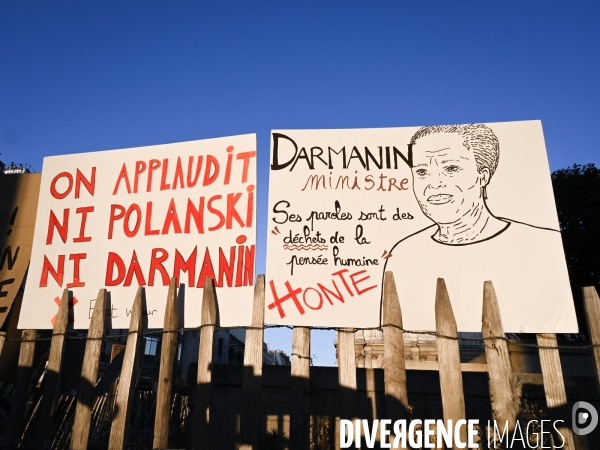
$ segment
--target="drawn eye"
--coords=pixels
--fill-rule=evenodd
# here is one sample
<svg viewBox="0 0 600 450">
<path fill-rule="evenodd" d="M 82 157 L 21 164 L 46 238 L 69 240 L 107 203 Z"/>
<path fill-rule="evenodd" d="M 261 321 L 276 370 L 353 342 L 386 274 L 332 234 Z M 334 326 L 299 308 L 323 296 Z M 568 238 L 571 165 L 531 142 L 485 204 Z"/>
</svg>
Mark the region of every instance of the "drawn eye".
<svg viewBox="0 0 600 450">
<path fill-rule="evenodd" d="M 445 167 L 446 172 L 453 173 L 455 173 L 459 171 L 460 170 L 459 166 L 455 165 L 450 165 Z"/>
<path fill-rule="evenodd" d="M 422 169 L 418 169 L 415 171 L 418 176 L 424 176 L 428 173 L 427 172 L 425 169 L 421 168 Z"/>
</svg>

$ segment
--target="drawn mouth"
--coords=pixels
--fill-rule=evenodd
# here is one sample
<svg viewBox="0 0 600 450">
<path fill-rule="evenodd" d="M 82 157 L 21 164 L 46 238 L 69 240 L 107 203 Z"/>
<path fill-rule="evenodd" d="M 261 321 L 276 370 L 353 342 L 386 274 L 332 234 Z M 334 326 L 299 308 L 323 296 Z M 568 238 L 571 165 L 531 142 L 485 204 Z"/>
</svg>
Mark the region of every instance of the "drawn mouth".
<svg viewBox="0 0 600 450">
<path fill-rule="evenodd" d="M 431 196 L 427 198 L 428 203 L 435 205 L 439 205 L 448 203 L 452 200 L 453 196 L 449 194 L 437 194 Z"/>
</svg>

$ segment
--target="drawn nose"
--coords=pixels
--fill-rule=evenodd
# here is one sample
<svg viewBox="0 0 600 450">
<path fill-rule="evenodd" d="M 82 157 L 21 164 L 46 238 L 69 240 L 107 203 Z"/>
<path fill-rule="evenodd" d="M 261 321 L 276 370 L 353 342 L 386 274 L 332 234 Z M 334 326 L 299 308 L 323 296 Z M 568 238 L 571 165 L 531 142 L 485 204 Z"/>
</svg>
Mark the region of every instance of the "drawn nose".
<svg viewBox="0 0 600 450">
<path fill-rule="evenodd" d="M 430 183 L 430 187 L 433 189 L 438 189 L 444 187 L 445 187 L 445 182 L 441 175 L 439 174 L 438 174 L 433 176 Z"/>
</svg>

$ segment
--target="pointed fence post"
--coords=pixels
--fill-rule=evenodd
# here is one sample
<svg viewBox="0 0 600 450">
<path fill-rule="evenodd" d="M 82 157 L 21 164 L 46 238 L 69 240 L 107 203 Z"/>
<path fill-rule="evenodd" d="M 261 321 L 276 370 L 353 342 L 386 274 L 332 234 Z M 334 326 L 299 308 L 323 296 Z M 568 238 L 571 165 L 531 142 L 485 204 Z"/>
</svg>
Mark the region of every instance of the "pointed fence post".
<svg viewBox="0 0 600 450">
<path fill-rule="evenodd" d="M 600 299 L 596 290 L 595 287 L 585 287 L 582 289 L 583 293 L 589 336 L 592 343 L 594 345 L 592 353 L 594 359 L 596 380 L 600 393 Z"/>
<path fill-rule="evenodd" d="M 569 417 L 571 412 L 567 407 L 567 398 L 558 348 L 539 348 L 539 355 L 543 378 L 544 389 L 546 397 L 547 407 L 551 410 L 550 413 L 555 419 L 565 419 Z M 557 427 L 564 438 L 564 450 L 575 450 L 573 434 L 571 427 L 567 426 L 565 422 L 562 422 L 562 426 Z M 536 334 L 537 342 L 540 347 L 558 347 L 557 339 L 555 334 Z M 557 441 L 555 435 L 555 443 L 561 442 L 559 436 Z"/>
<path fill-rule="evenodd" d="M 40 449 L 50 448 L 53 429 L 54 416 L 60 384 L 61 370 L 64 352 L 64 346 L 69 316 L 69 292 L 66 288 L 63 292 L 59 308 L 53 330 L 48 362 L 43 382 L 44 386 L 39 415 L 39 420 L 36 433 L 35 448 Z"/>
<path fill-rule="evenodd" d="M 387 419 L 395 420 L 408 419 L 408 399 L 404 351 L 403 327 L 400 303 L 398 297 L 393 272 L 387 271 L 384 276 L 383 315 L 384 377 L 384 383 L 387 415 Z"/>
<path fill-rule="evenodd" d="M 217 312 L 216 297 L 212 279 L 206 277 L 204 282 L 202 307 L 201 314 L 201 324 L 202 328 L 200 334 L 198 367 L 197 384 L 195 414 L 195 432 L 193 449 L 197 450 L 209 450 L 209 432 L 210 406 L 212 390 L 213 346 L 215 328 L 217 321 Z"/>
<path fill-rule="evenodd" d="M 302 450 L 310 448 L 310 328 L 304 327 L 294 327 L 292 339 L 291 372 L 291 398 L 292 406 L 290 418 L 290 450 Z"/>
<path fill-rule="evenodd" d="M 452 307 L 444 279 L 438 277 L 437 282 L 435 303 L 436 331 L 438 335 L 448 336 L 449 338 L 439 336 L 436 338 L 438 355 L 439 373 L 444 421 L 448 426 L 448 421 L 452 420 L 453 427 L 459 420 L 466 420 L 465 405 L 457 327 Z M 467 442 L 466 426 L 461 426 L 460 431 L 460 438 L 461 442 Z"/>
<path fill-rule="evenodd" d="M 484 289 L 482 315 L 482 326 L 490 387 L 492 395 L 492 411 L 493 417 L 498 423 L 500 428 L 504 430 L 504 425 L 508 421 L 508 429 L 512 431 L 515 427 L 519 411 L 519 404 L 514 386 L 512 369 L 507 342 L 503 339 L 487 339 L 493 337 L 505 337 L 496 293 L 491 281 L 484 281 Z"/>
<path fill-rule="evenodd" d="M 0 357 L 2 354 L 3 349 L 6 339 L 6 335 L 8 334 L 4 331 L 0 331 Z"/>
<path fill-rule="evenodd" d="M 22 341 L 21 343 L 17 371 L 17 381 L 14 393 L 12 399 L 12 405 L 9 416 L 7 427 L 7 432 L 4 441 L 0 440 L 0 443 L 10 447 L 16 447 L 19 438 L 22 432 L 26 406 L 30 388 L 33 368 L 35 348 L 36 330 L 23 330 L 21 336 Z"/>
<path fill-rule="evenodd" d="M 98 369 L 101 350 L 105 319 L 105 309 L 107 293 L 106 289 L 100 289 L 95 303 L 87 338 L 80 383 L 77 395 L 77 402 L 73 427 L 71 436 L 71 450 L 87 450 L 94 400 L 93 390 L 97 381 Z"/>
<path fill-rule="evenodd" d="M 265 280 L 264 275 L 258 275 L 255 286 L 251 329 L 246 330 L 246 340 L 244 352 L 244 368 L 242 386 L 243 405 L 241 421 L 241 444 L 239 448 L 245 450 L 257 450 L 260 446 L 261 431 L 260 426 L 261 412 L 260 407 L 261 403 L 264 327 Z"/>
<path fill-rule="evenodd" d="M 355 329 L 351 328 L 340 328 L 337 333 L 338 343 L 337 351 L 338 357 L 339 405 L 339 415 L 340 419 L 354 420 L 358 416 L 357 403 L 357 385 L 356 366 L 355 343 Z M 336 427 L 337 431 L 336 435 L 336 448 L 338 448 L 340 443 L 340 438 L 339 433 L 341 432 L 339 424 Z"/>
<path fill-rule="evenodd" d="M 171 400 L 173 366 L 176 349 L 177 339 L 178 318 L 177 303 L 177 278 L 172 277 L 170 282 L 165 310 L 161 351 L 155 419 L 153 449 L 169 448 L 169 430 L 172 398 Z"/>
<path fill-rule="evenodd" d="M 118 383 L 116 399 L 114 409 L 114 417 L 112 423 L 109 444 L 109 450 L 121 450 L 127 448 L 129 425 L 129 421 L 131 413 L 131 406 L 137 380 L 140 353 L 141 349 L 142 335 L 142 314 L 145 301 L 144 296 L 144 288 L 140 286 L 137 291 L 132 309 L 129 330 L 121 372 Z"/>
</svg>

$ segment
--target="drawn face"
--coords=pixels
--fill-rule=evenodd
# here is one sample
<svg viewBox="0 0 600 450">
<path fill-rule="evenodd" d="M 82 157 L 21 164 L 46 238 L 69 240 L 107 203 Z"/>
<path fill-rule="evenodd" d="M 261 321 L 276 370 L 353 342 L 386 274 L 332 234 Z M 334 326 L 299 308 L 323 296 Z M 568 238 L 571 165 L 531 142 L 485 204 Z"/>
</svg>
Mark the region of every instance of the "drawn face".
<svg viewBox="0 0 600 450">
<path fill-rule="evenodd" d="M 484 207 L 484 202 L 482 196 L 482 189 L 489 181 L 489 171 L 486 167 L 479 172 L 472 152 L 464 146 L 462 137 L 452 133 L 440 133 L 423 137 L 417 140 L 413 148 L 413 188 L 415 196 L 424 214 L 436 222 L 442 224 L 454 223 L 467 214 L 475 214 L 478 208 Z"/>
</svg>

